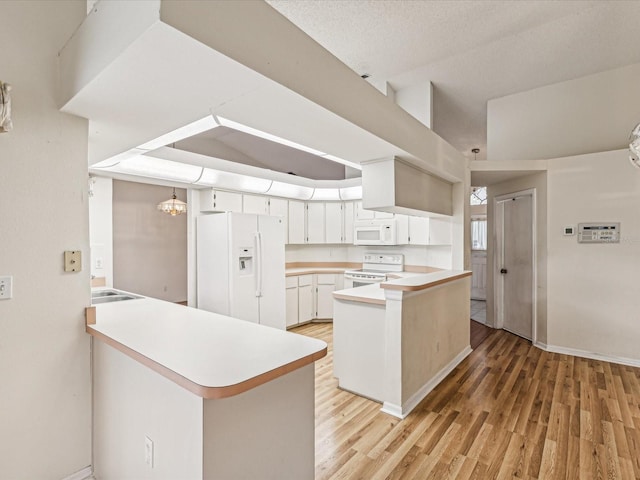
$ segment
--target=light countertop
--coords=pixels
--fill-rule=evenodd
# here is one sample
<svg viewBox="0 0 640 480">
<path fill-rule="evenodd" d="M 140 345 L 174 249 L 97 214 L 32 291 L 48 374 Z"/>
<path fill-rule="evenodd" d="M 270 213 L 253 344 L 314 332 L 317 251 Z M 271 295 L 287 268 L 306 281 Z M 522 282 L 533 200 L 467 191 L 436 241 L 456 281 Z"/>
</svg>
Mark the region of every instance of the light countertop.
<svg viewBox="0 0 640 480">
<path fill-rule="evenodd" d="M 297 267 L 295 268 L 289 268 L 285 269 L 285 276 L 295 276 L 309 274 L 344 274 L 345 271 L 353 269 L 352 268 L 340 267 Z"/>
<path fill-rule="evenodd" d="M 323 341 L 209 312 L 150 298 L 144 298 L 96 305 L 96 324 L 87 326 L 87 332 L 151 368 L 203 398 L 224 398 L 248 390 L 310 363 L 326 355 L 327 345 Z"/>
<path fill-rule="evenodd" d="M 393 276 L 400 277 L 381 283 L 379 283 L 333 292 L 334 298 L 342 300 L 382 305 L 386 305 L 385 290 L 417 291 L 426 289 L 449 282 L 457 280 L 471 275 L 471 271 L 464 271 L 444 270 L 430 273 L 394 272 Z"/>
</svg>

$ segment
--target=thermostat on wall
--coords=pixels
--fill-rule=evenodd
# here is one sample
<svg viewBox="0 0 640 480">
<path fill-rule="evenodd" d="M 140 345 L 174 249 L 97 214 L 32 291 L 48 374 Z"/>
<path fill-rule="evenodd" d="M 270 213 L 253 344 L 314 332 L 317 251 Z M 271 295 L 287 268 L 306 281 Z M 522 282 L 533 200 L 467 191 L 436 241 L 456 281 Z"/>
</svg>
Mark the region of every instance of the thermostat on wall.
<svg viewBox="0 0 640 480">
<path fill-rule="evenodd" d="M 578 225 L 578 243 L 620 243 L 620 223 L 582 223 Z"/>
<path fill-rule="evenodd" d="M 575 226 L 571 225 L 572 226 L 565 226 L 563 229 L 563 234 L 566 236 L 571 236 L 575 234 Z"/>
</svg>

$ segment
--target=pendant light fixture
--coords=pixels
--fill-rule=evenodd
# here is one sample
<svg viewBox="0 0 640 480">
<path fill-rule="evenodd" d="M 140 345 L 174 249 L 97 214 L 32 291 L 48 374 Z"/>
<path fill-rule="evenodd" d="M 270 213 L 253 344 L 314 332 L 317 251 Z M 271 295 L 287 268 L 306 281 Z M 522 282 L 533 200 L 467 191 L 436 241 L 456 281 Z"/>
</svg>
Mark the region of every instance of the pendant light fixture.
<svg viewBox="0 0 640 480">
<path fill-rule="evenodd" d="M 636 167 L 640 168 L 640 122 L 632 131 L 629 140 L 629 157 L 632 164 Z"/>
<path fill-rule="evenodd" d="M 172 216 L 176 216 L 187 212 L 187 204 L 177 199 L 174 186 L 173 191 L 172 198 L 162 202 L 157 205 L 157 209 Z"/>
</svg>

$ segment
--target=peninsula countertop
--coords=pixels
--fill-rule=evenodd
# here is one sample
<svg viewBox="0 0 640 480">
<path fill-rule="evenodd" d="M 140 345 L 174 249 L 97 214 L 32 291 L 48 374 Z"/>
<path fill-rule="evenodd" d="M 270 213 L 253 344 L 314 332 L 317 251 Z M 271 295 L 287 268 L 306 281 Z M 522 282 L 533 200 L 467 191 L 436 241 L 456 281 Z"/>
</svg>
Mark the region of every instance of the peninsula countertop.
<svg viewBox="0 0 640 480">
<path fill-rule="evenodd" d="M 334 298 L 349 301 L 382 305 L 386 304 L 385 290 L 392 290 L 415 291 L 422 290 L 466 277 L 471 275 L 471 271 L 457 270 L 444 270 L 436 272 L 426 273 L 399 272 L 391 274 L 396 278 L 385 282 L 372 284 L 354 288 L 337 291 L 333 293 Z"/>
<path fill-rule="evenodd" d="M 327 344 L 320 340 L 152 298 L 143 297 L 138 299 L 95 305 L 96 323 L 86 327 L 87 333 L 117 349 L 199 396 L 208 399 L 233 396 L 265 383 L 324 357 L 327 351 Z"/>
</svg>

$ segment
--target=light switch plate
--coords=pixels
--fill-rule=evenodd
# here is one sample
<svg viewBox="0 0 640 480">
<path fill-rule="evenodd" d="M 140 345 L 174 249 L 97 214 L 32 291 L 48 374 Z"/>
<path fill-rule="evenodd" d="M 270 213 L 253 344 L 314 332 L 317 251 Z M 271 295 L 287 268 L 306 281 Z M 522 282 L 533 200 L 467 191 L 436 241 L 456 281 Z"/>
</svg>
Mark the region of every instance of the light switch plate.
<svg viewBox="0 0 640 480">
<path fill-rule="evenodd" d="M 81 251 L 64 251 L 64 272 L 80 272 L 82 268 Z"/>
<path fill-rule="evenodd" d="M 0 300 L 12 299 L 12 276 L 0 276 Z"/>
</svg>

